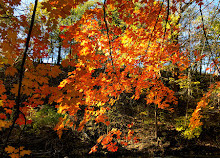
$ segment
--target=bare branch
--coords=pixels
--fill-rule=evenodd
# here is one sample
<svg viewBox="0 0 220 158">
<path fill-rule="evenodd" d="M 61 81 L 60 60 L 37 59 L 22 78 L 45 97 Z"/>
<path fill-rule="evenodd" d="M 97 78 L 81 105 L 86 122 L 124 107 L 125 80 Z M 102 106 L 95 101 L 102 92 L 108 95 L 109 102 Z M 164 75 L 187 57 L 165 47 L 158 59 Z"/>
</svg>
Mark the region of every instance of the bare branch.
<svg viewBox="0 0 220 158">
<path fill-rule="evenodd" d="M 212 57 L 213 55 L 213 53 L 209 43 L 208 40 L 204 25 L 204 21 L 202 12 L 201 5 L 200 6 L 200 15 L 201 13 L 202 22 L 203 30 L 207 45 L 208 45 L 209 50 L 211 54 Z M 214 59 L 212 59 L 213 62 L 215 67 L 216 67 L 217 70 L 220 75 L 220 70 L 218 66 L 218 65 Z"/>
</svg>

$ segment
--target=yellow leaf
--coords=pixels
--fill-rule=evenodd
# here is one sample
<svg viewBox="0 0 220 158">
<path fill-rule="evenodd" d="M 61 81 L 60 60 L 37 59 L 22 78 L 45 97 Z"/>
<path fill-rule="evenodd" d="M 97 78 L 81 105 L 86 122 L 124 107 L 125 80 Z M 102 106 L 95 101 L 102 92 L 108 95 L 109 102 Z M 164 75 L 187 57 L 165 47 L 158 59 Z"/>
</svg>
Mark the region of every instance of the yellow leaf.
<svg viewBox="0 0 220 158">
<path fill-rule="evenodd" d="M 87 56 L 90 52 L 89 53 L 89 49 L 86 45 L 84 48 L 80 50 L 80 55 Z"/>
<path fill-rule="evenodd" d="M 101 136 L 97 139 L 97 143 L 100 143 L 102 140 L 104 136 L 103 135 Z"/>
<path fill-rule="evenodd" d="M 70 82 L 70 80 L 66 79 L 64 79 L 60 84 L 58 87 L 60 89 L 62 89 L 66 84 Z"/>
</svg>

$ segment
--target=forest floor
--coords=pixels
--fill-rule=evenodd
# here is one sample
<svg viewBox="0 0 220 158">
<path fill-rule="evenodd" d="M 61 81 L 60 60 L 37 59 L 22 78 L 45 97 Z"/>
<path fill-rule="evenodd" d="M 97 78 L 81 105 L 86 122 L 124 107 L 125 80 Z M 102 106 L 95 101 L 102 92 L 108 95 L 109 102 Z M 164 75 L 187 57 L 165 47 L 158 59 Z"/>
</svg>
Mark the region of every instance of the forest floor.
<svg viewBox="0 0 220 158">
<path fill-rule="evenodd" d="M 142 120 L 137 120 L 133 130 L 139 138 L 139 143 L 128 142 L 127 148 L 119 147 L 118 151 L 114 153 L 110 153 L 100 148 L 97 153 L 88 154 L 91 148 L 91 147 L 95 145 L 95 141 L 91 141 L 88 137 L 84 137 L 78 133 L 70 130 L 62 131 L 64 132 L 60 140 L 55 131 L 49 127 L 43 127 L 36 133 L 30 132 L 28 128 L 22 135 L 19 142 L 14 140 L 19 140 L 19 133 L 20 131 L 18 127 L 14 129 L 12 135 L 8 144 L 16 146 L 25 146 L 25 149 L 31 150 L 31 156 L 26 157 L 40 158 L 44 157 L 45 158 L 49 157 L 60 158 L 64 158 L 66 155 L 68 158 L 75 157 L 166 157 L 170 156 L 177 157 L 220 157 L 220 147 L 218 143 L 215 139 L 211 139 L 215 136 L 207 136 L 207 138 L 204 137 L 191 140 L 187 140 L 182 138 L 179 132 L 174 129 L 165 130 L 160 132 L 158 140 L 155 140 L 154 135 L 154 126 L 150 125 L 146 126 Z M 0 134 L 1 140 L 1 147 L 6 137 L 7 132 Z"/>
</svg>

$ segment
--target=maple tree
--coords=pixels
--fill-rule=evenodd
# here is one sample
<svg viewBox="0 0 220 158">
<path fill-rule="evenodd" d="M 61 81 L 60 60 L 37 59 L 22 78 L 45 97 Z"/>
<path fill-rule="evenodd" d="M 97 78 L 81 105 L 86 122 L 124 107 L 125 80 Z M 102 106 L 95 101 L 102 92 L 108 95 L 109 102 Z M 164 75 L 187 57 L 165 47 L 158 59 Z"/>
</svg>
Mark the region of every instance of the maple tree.
<svg viewBox="0 0 220 158">
<path fill-rule="evenodd" d="M 177 100 L 174 90 L 167 87 L 161 78 L 161 71 L 167 65 L 173 65 L 179 68 L 178 73 L 188 69 L 190 61 L 188 51 L 180 51 L 180 45 L 175 38 L 180 30 L 178 23 L 171 19 L 171 16 L 175 16 L 177 12 L 177 6 L 185 2 L 182 0 L 172 0 L 172 7 L 169 6 L 169 0 L 165 2 L 150 0 L 104 0 L 104 2 L 95 1 L 93 7 L 88 7 L 80 18 L 78 18 L 70 23 L 64 20 L 72 16 L 72 11 L 80 4 L 86 3 L 88 0 L 82 0 L 74 1 L 68 0 L 64 1 L 50 0 L 41 2 L 35 1 L 32 18 L 24 14 L 17 16 L 14 15 L 15 8 L 22 3 L 20 0 L 13 1 L 7 0 L 0 0 L 1 21 L 0 25 L 1 39 L 1 48 L 0 68 L 4 70 L 4 76 L 9 77 L 16 76 L 14 80 L 9 86 L 5 80 L 0 80 L 0 104 L 1 108 L 0 119 L 0 129 L 9 128 L 10 131 L 5 144 L 5 150 L 11 157 L 22 156 L 26 154 L 30 154 L 30 151 L 15 148 L 7 145 L 10 134 L 16 124 L 21 126 L 32 123 L 29 116 L 31 108 L 39 107 L 45 104 L 53 104 L 57 108 L 57 112 L 63 114 L 55 128 L 60 139 L 64 130 L 71 128 L 81 131 L 87 122 L 91 121 L 96 124 L 101 122 L 108 126 L 110 123 L 106 114 L 118 99 L 122 93 L 133 93 L 132 99 L 138 100 L 141 94 L 145 91 L 146 104 L 155 104 L 155 112 L 159 109 L 173 110 L 170 105 L 177 105 Z M 127 140 L 133 139 L 137 142 L 137 137 L 133 136 L 134 132 L 129 128 L 134 124 L 129 124 L 126 133 L 115 128 L 111 129 L 104 135 L 100 136 L 95 146 L 91 149 L 90 153 L 97 151 L 98 146 L 101 145 L 109 151 L 115 152 L 118 148 L 117 143 L 127 147 Z M 60 56 L 57 60 L 57 65 L 37 63 L 34 61 L 42 60 L 48 56 L 49 49 L 52 49 L 51 42 L 53 33 L 57 36 L 54 40 L 58 40 L 59 46 L 58 54 L 61 56 L 61 48 L 71 51 L 62 61 L 60 66 Z M 200 109 L 205 108 L 208 104 L 208 99 L 214 87 L 220 87 L 218 82 L 199 103 L 193 114 L 189 126 L 193 129 L 201 125 L 200 118 Z M 73 67 L 66 77 L 58 84 L 50 84 L 62 74 L 64 69 L 69 67 Z M 85 105 L 84 111 L 84 115 L 79 124 L 77 114 Z M 213 66 L 218 68 L 219 62 L 217 58 L 213 60 Z M 39 3 L 37 15 L 37 22 L 34 23 L 37 3 Z M 197 54 L 198 61 L 205 57 Z M 201 6 L 202 0 L 196 0 L 196 3 Z M 173 74 L 180 78 L 185 76 Z M 22 35 L 28 35 L 26 40 Z M 13 115 L 13 119 L 9 118 Z"/>
</svg>

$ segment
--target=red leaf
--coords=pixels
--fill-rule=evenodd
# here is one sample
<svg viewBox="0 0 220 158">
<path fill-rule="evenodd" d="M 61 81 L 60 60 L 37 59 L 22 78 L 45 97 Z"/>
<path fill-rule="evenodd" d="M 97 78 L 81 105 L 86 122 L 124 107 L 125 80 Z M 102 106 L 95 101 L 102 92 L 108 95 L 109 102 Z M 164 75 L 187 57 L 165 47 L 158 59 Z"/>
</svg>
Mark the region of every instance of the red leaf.
<svg viewBox="0 0 220 158">
<path fill-rule="evenodd" d="M 6 119 L 7 118 L 5 114 L 1 113 L 0 114 L 0 119 Z"/>
<path fill-rule="evenodd" d="M 210 68 L 206 68 L 206 71 L 212 70 Z"/>
</svg>

